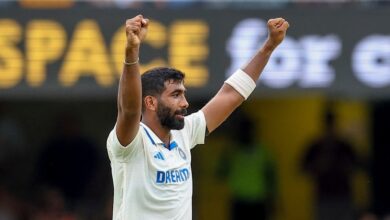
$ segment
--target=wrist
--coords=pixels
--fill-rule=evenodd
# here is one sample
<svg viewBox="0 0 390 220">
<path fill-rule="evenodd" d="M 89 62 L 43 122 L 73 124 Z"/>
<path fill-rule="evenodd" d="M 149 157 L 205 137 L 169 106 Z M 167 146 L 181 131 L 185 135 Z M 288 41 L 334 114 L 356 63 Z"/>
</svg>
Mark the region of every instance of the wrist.
<svg viewBox="0 0 390 220">
<path fill-rule="evenodd" d="M 139 46 L 133 47 L 126 46 L 128 47 L 126 47 L 125 56 L 125 62 L 131 62 L 129 63 L 136 61 L 139 57 Z"/>
<path fill-rule="evenodd" d="M 264 45 L 264 49 L 271 52 L 279 45 L 272 40 L 268 38 L 265 43 Z"/>
<path fill-rule="evenodd" d="M 136 64 L 140 63 L 139 62 L 139 56 L 136 60 L 132 61 L 128 62 L 130 61 L 124 60 L 124 65 L 129 66 Z"/>
</svg>

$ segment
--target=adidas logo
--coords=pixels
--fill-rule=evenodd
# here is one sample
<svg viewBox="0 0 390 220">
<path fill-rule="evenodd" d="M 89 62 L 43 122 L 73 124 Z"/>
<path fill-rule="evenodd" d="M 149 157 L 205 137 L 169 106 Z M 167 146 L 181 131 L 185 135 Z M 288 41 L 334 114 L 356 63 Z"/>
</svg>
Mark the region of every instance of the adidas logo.
<svg viewBox="0 0 390 220">
<path fill-rule="evenodd" d="M 154 157 L 154 158 L 162 160 L 165 160 L 162 154 L 160 153 L 162 152 L 159 152 L 155 154 Z"/>
</svg>

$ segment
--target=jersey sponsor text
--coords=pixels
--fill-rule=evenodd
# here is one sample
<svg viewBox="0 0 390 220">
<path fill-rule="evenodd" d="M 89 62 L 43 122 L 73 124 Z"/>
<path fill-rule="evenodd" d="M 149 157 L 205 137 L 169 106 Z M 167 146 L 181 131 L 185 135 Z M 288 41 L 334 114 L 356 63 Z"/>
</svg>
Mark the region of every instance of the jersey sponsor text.
<svg viewBox="0 0 390 220">
<path fill-rule="evenodd" d="M 157 171 L 156 176 L 156 183 L 161 184 L 176 184 L 181 183 L 188 180 L 190 176 L 190 172 L 188 168 L 183 168 L 181 169 L 174 169 L 166 171 Z"/>
</svg>

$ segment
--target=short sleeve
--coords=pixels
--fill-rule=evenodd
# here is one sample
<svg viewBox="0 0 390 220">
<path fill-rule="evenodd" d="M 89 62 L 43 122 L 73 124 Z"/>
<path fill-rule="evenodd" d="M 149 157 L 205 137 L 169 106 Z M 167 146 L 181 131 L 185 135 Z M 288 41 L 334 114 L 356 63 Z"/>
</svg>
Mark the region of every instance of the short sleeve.
<svg viewBox="0 0 390 220">
<path fill-rule="evenodd" d="M 198 144 L 204 144 L 206 131 L 206 122 L 204 114 L 201 110 L 197 112 L 190 115 L 186 117 L 186 122 L 185 120 L 186 126 L 185 125 L 186 128 L 189 136 L 190 142 L 190 150 Z"/>
<path fill-rule="evenodd" d="M 138 132 L 132 142 L 126 146 L 122 146 L 119 141 L 117 137 L 116 131 L 116 127 L 114 127 L 114 128 L 110 133 L 107 140 L 107 148 L 110 159 L 111 160 L 116 160 L 120 162 L 125 162 L 129 160 L 135 152 L 141 148 L 142 144 L 142 136 L 141 129 L 138 130 Z"/>
</svg>

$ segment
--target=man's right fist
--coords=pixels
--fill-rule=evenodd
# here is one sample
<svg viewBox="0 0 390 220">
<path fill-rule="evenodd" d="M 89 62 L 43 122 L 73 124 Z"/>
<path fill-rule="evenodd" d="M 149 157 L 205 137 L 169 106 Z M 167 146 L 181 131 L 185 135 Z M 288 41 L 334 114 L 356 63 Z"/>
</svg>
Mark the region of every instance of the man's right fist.
<svg viewBox="0 0 390 220">
<path fill-rule="evenodd" d="M 142 17 L 144 16 L 141 15 L 137 15 L 137 16 L 131 19 L 126 20 L 126 28 L 127 44 L 127 48 L 129 48 L 138 47 L 146 36 L 147 32 L 147 28 L 148 26 L 149 20 Z"/>
</svg>

